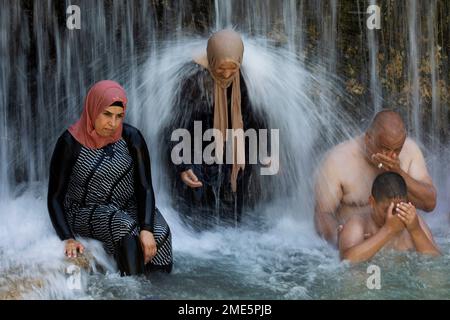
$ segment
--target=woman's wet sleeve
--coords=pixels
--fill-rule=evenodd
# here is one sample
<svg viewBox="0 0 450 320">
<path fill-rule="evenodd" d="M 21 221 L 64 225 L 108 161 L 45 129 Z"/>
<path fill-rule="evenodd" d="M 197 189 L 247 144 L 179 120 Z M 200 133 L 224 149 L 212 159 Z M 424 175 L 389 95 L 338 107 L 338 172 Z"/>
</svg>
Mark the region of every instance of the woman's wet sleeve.
<svg viewBox="0 0 450 320">
<path fill-rule="evenodd" d="M 138 220 L 141 230 L 146 230 L 153 233 L 154 219 L 156 207 L 155 206 L 155 200 L 154 191 L 152 186 L 151 165 L 149 152 L 144 138 L 140 132 L 138 132 L 138 136 L 134 138 L 134 145 L 136 165 L 135 180 L 135 189 L 137 201 L 138 213 Z"/>
<path fill-rule="evenodd" d="M 55 230 L 61 240 L 74 239 L 74 236 L 67 222 L 64 210 L 64 201 L 66 194 L 72 169 L 72 152 L 71 147 L 63 137 L 60 137 L 57 142 L 51 159 L 49 180 L 47 202 L 49 214 Z"/>
<path fill-rule="evenodd" d="M 191 138 L 192 139 L 194 136 L 194 125 L 195 115 L 195 111 L 200 100 L 198 90 L 199 92 L 197 80 L 198 75 L 193 75 L 182 80 L 177 91 L 177 95 L 174 103 L 173 110 L 174 110 L 166 136 L 171 140 L 168 143 L 168 159 L 172 162 L 172 151 L 180 141 L 172 141 L 171 136 L 177 130 L 183 129 L 188 131 Z M 191 163 L 182 163 L 174 165 L 175 171 L 179 174 L 192 168 L 194 145 L 193 141 L 191 140 L 190 149 L 183 152 L 190 152 L 191 158 Z"/>
</svg>

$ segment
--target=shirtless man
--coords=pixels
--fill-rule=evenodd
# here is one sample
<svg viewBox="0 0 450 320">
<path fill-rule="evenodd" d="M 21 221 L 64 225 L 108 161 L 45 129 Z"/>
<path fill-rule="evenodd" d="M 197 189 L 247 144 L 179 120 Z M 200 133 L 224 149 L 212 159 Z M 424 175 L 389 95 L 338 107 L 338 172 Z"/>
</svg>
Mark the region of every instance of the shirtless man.
<svg viewBox="0 0 450 320">
<path fill-rule="evenodd" d="M 365 134 L 344 142 L 334 147 L 327 155 L 317 173 L 315 185 L 315 226 L 319 234 L 332 244 L 336 245 L 338 232 L 349 218 L 356 214 L 369 214 L 371 209 L 368 201 L 372 184 L 377 175 L 386 171 L 391 171 L 400 174 L 406 182 L 408 190 L 408 198 L 414 206 L 428 212 L 432 211 L 436 204 L 436 192 L 431 178 L 428 173 L 423 155 L 417 144 L 407 136 L 405 125 L 399 114 L 389 110 L 383 110 L 376 115 Z"/>
<path fill-rule="evenodd" d="M 392 172 L 386 172 L 379 175 L 374 181 L 369 200 L 372 210 L 370 214 L 364 215 L 354 215 L 347 221 L 339 235 L 339 250 L 342 259 L 355 263 L 370 260 L 383 246 L 398 250 L 407 250 L 414 249 L 418 252 L 435 256 L 441 254 L 434 242 L 431 232 L 426 224 L 417 213 L 415 208 L 407 199 L 407 189 L 405 181 L 399 174 Z"/>
</svg>

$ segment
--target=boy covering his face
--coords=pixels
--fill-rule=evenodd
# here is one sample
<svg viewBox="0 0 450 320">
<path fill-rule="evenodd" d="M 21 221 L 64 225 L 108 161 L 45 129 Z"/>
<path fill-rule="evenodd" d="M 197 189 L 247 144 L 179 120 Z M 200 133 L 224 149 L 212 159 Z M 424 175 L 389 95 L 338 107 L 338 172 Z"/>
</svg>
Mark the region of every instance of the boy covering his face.
<svg viewBox="0 0 450 320">
<path fill-rule="evenodd" d="M 430 230 L 422 218 L 418 215 L 414 206 L 407 200 L 407 187 L 405 181 L 399 174 L 392 172 L 386 172 L 378 175 L 373 184 L 369 201 L 372 209 L 369 215 L 354 215 L 347 221 L 339 235 L 339 247 L 341 259 L 350 261 L 355 263 L 370 260 L 384 246 L 398 250 L 409 250 L 413 249 L 421 253 L 433 255 L 441 255 L 434 241 Z"/>
</svg>

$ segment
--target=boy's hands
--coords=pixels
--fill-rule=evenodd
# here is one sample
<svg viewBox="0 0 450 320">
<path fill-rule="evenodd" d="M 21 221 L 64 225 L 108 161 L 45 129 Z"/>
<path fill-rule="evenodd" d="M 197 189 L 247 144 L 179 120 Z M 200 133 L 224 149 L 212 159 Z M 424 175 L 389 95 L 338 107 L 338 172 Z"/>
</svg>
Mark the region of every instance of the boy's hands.
<svg viewBox="0 0 450 320">
<path fill-rule="evenodd" d="M 401 203 L 397 204 L 396 211 L 399 218 L 404 224 L 406 227 L 408 231 L 413 231 L 420 227 L 420 225 L 417 213 L 415 208 L 412 204 L 411 202 L 407 203 L 401 202 Z"/>
<path fill-rule="evenodd" d="M 400 218 L 393 214 L 393 211 L 395 206 L 393 202 L 392 201 L 389 207 L 388 206 L 388 211 L 386 217 L 385 225 L 388 229 L 388 230 L 394 234 L 396 234 L 404 230 L 405 226 L 405 225 Z"/>
</svg>

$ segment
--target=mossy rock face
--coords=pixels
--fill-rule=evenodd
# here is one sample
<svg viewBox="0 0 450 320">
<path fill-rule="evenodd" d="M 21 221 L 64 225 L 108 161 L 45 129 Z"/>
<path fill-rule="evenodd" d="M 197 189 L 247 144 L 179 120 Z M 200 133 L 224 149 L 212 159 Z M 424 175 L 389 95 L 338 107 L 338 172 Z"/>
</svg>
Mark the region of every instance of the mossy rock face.
<svg viewBox="0 0 450 320">
<path fill-rule="evenodd" d="M 345 1 L 336 1 L 335 49 L 334 66 L 338 77 L 343 81 L 342 89 L 348 93 L 350 99 L 342 101 L 344 107 L 356 120 L 362 113 L 372 113 L 373 97 L 371 90 L 371 55 L 375 53 L 375 73 L 383 103 L 382 107 L 395 109 L 401 113 L 407 121 L 410 129 L 414 129 L 412 121 L 413 113 L 418 111 L 423 133 L 423 139 L 427 140 L 427 135 L 436 136 L 444 143 L 450 139 L 448 131 L 450 115 L 450 34 L 450 2 L 441 0 L 433 1 L 416 1 L 416 12 L 411 12 L 411 2 L 389 0 L 377 2 L 381 10 L 381 30 L 367 30 L 365 9 L 371 4 L 369 0 Z M 306 1 L 303 17 L 306 43 L 304 45 L 306 59 L 320 62 L 324 59 L 329 48 L 324 41 L 334 29 L 330 29 L 332 12 L 329 3 L 313 2 Z M 412 28 L 415 24 L 415 38 L 410 40 Z M 417 74 L 417 85 L 414 85 L 413 68 Z M 414 106 L 418 95 L 419 106 Z M 354 110 L 355 108 L 365 109 L 363 111 Z M 413 54 L 417 54 L 415 60 Z"/>
</svg>

